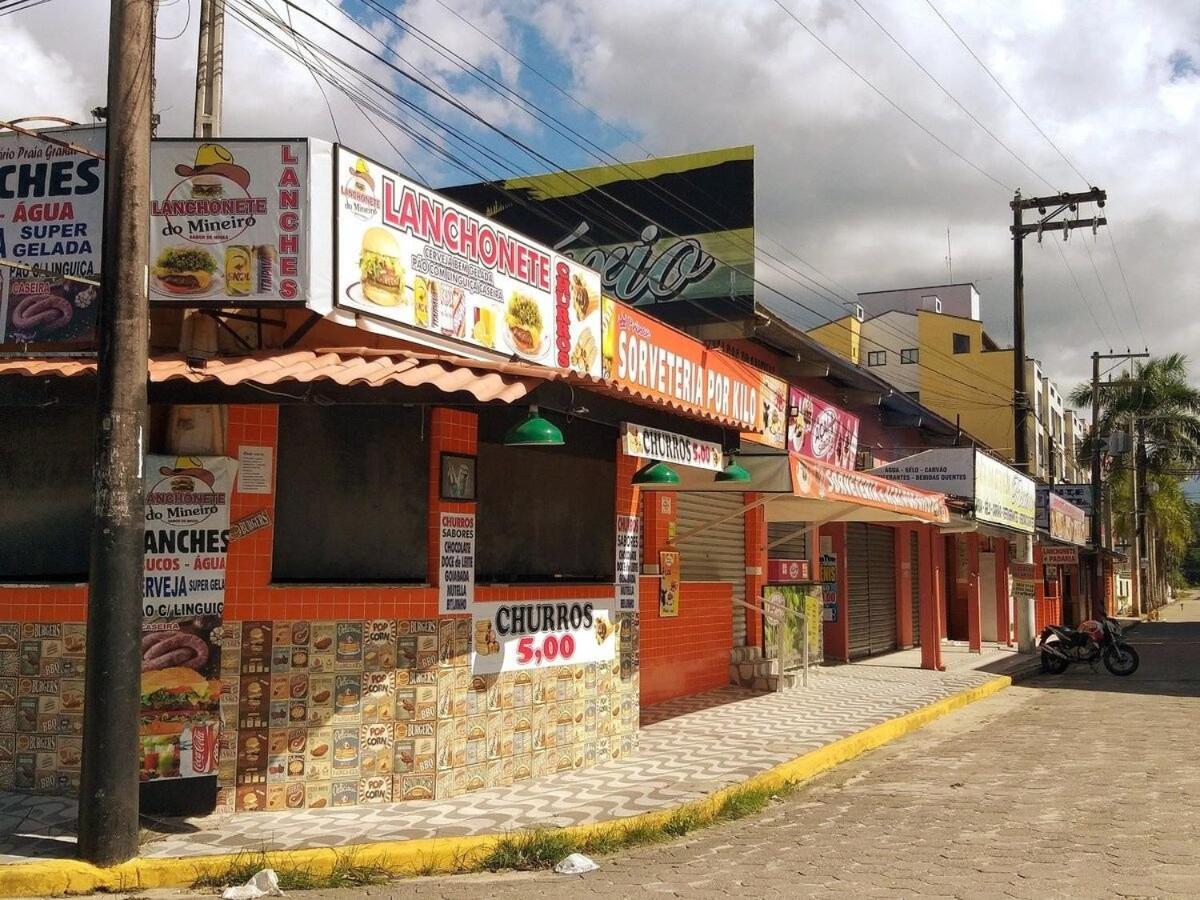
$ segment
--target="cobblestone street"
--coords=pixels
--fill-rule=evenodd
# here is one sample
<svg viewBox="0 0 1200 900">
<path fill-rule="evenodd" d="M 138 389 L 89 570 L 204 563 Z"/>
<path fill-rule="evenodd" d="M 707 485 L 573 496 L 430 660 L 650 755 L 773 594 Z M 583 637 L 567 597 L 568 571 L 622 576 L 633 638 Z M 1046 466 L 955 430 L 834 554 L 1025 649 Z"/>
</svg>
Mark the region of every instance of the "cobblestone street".
<svg viewBox="0 0 1200 900">
<path fill-rule="evenodd" d="M 845 765 L 755 817 L 703 831 L 688 839 L 598 859 L 602 870 L 581 878 L 525 873 L 411 880 L 370 890 L 315 892 L 304 900 L 358 896 L 445 898 L 526 897 L 545 892 L 563 896 L 621 897 L 644 893 L 692 897 L 758 896 L 821 897 L 926 896 L 967 897 L 1195 897 L 1200 889 L 1200 767 L 1195 746 L 1200 678 L 1200 600 L 1169 607 L 1163 622 L 1143 624 L 1132 636 L 1143 658 L 1140 671 L 1125 681 L 1080 667 L 1058 678 L 1040 678 L 973 705 L 891 745 Z"/>
</svg>

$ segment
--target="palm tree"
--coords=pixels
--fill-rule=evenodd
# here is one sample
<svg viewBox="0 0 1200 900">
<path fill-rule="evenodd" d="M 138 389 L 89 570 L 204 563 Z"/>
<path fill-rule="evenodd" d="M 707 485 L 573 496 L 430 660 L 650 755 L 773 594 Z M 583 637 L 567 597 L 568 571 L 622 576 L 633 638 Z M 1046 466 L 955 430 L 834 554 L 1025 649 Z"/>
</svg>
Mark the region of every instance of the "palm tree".
<svg viewBox="0 0 1200 900">
<path fill-rule="evenodd" d="M 1130 431 L 1131 424 L 1138 441 L 1137 462 L 1146 487 L 1140 493 L 1146 505 L 1142 532 L 1148 545 L 1155 548 L 1150 554 L 1152 595 L 1161 597 L 1168 570 L 1179 562 L 1190 538 L 1190 531 L 1182 525 L 1188 514 L 1180 483 L 1186 475 L 1200 469 L 1200 391 L 1188 382 L 1187 357 L 1177 353 L 1136 363 L 1116 380 L 1106 383 L 1102 388 L 1099 425 L 1081 446 L 1080 463 L 1089 466 L 1095 439 L 1103 440 L 1115 431 Z M 1136 525 L 1132 520 L 1131 462 L 1128 454 L 1109 457 L 1107 468 L 1112 489 L 1116 531 L 1129 541 L 1135 537 Z M 1091 408 L 1091 385 L 1082 383 L 1069 396 L 1070 403 L 1080 409 Z"/>
</svg>

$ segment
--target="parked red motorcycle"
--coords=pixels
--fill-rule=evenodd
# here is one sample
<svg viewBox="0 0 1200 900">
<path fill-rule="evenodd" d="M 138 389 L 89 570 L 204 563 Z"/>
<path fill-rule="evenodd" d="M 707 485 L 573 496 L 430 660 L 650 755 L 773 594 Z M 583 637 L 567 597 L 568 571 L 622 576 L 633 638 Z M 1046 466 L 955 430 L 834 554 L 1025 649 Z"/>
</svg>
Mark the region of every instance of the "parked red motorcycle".
<svg viewBox="0 0 1200 900">
<path fill-rule="evenodd" d="M 1076 629 L 1055 625 L 1047 626 L 1038 638 L 1043 672 L 1060 675 L 1073 663 L 1087 663 L 1093 666 L 1100 659 L 1111 674 L 1118 676 L 1128 676 L 1136 671 L 1140 662 L 1137 651 L 1125 641 L 1120 624 L 1113 617 L 1085 621 Z"/>
</svg>

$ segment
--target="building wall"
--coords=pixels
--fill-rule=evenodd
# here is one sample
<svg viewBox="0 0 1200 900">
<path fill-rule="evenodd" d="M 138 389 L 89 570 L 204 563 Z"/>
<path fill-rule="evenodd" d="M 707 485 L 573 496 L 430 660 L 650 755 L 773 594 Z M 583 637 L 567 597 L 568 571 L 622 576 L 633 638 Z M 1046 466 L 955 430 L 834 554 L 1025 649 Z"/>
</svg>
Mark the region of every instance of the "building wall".
<svg viewBox="0 0 1200 900">
<path fill-rule="evenodd" d="M 980 296 L 971 283 L 939 285 L 885 291 L 858 293 L 858 302 L 870 317 L 890 311 L 897 311 L 913 313 L 923 310 L 933 310 L 930 298 L 937 297 L 941 302 L 943 313 L 976 320 L 980 320 Z"/>
<path fill-rule="evenodd" d="M 890 312 L 867 320 L 862 323 L 861 348 L 862 360 L 872 374 L 882 378 L 897 389 L 907 393 L 921 392 L 921 368 L 919 364 L 901 364 L 901 349 L 919 349 L 916 316 L 908 313 Z M 885 365 L 871 365 L 872 353 L 883 352 L 885 356 Z"/>
<path fill-rule="evenodd" d="M 949 420 L 958 420 L 970 436 L 1011 459 L 1013 450 L 1013 426 L 1011 406 L 1012 382 L 1012 350 L 983 350 L 983 327 L 978 321 L 920 311 L 917 315 L 919 344 L 921 351 L 921 402 Z M 967 334 L 970 340 L 970 353 L 953 354 L 953 337 L 955 333 Z"/>
<path fill-rule="evenodd" d="M 807 333 L 822 345 L 855 364 L 865 364 L 865 357 L 859 358 L 864 351 L 860 346 L 861 324 L 854 316 L 847 316 L 840 319 L 829 322 Z"/>
</svg>

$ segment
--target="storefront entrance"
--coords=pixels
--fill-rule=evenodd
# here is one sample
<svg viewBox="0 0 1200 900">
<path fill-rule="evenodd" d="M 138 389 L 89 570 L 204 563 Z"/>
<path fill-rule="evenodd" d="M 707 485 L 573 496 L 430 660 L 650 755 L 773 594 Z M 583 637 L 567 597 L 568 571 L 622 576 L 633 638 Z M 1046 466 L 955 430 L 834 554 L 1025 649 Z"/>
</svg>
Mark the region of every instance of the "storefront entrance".
<svg viewBox="0 0 1200 900">
<path fill-rule="evenodd" d="M 745 565 L 743 499 L 742 493 L 680 492 L 677 496 L 677 530 L 680 537 L 677 545 L 681 555 L 681 580 L 688 582 L 728 582 L 732 588 L 733 607 L 732 611 L 733 647 L 746 645 L 746 609 L 740 601 L 745 601 Z"/>
<path fill-rule="evenodd" d="M 891 527 L 850 522 L 847 526 L 846 541 L 848 584 L 849 646 L 851 659 L 892 651 L 897 648 L 895 536 Z"/>
</svg>

